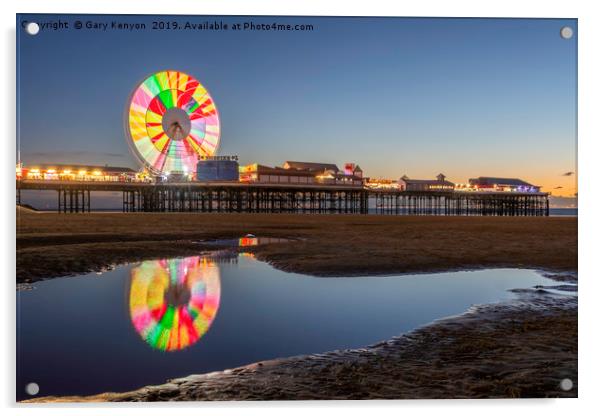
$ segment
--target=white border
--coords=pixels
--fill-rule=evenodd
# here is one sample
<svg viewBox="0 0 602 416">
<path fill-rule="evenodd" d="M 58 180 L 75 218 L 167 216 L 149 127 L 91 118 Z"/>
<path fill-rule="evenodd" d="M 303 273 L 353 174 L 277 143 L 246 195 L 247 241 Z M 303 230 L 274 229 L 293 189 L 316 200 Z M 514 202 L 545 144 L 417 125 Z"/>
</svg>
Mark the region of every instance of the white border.
<svg viewBox="0 0 602 416">
<path fill-rule="evenodd" d="M 373 409 L 384 414 L 407 412 L 458 414 L 506 415 L 511 412 L 544 412 L 549 415 L 587 412 L 600 407 L 598 401 L 601 369 L 599 354 L 600 336 L 599 311 L 596 305 L 602 292 L 595 257 L 600 246 L 600 214 L 597 208 L 601 201 L 595 187 L 601 150 L 599 141 L 602 137 L 599 121 L 602 117 L 600 78 L 602 72 L 600 45 L 602 38 L 602 20 L 596 10 L 594 1 L 541 1 L 509 0 L 492 2 L 460 0 L 421 1 L 397 3 L 378 0 L 362 1 L 306 0 L 272 1 L 180 0 L 89 0 L 84 2 L 31 0 L 2 2 L 2 20 L 4 39 L 2 43 L 2 77 L 4 96 L 0 115 L 8 150 L 3 153 L 2 195 L 9 200 L 2 205 L 4 226 L 3 249 L 4 314 L 7 331 L 5 341 L 1 343 L 4 372 L 0 389 L 4 405 L 10 407 L 9 414 L 31 411 L 37 414 L 54 415 L 90 413 L 95 414 L 118 410 L 111 407 L 50 407 L 36 408 L 14 407 L 14 279 L 14 185 L 13 178 L 15 123 L 15 13 L 35 13 L 176 14 L 323 15 L 380 16 L 547 17 L 579 18 L 579 205 L 580 331 L 579 400 L 440 401 L 366 402 L 220 403 L 177 404 L 177 410 L 167 410 L 169 404 L 129 406 L 126 411 L 138 414 L 163 414 L 173 411 L 191 413 L 208 412 L 213 415 L 226 413 L 275 414 L 304 414 L 317 412 L 363 414 Z"/>
</svg>

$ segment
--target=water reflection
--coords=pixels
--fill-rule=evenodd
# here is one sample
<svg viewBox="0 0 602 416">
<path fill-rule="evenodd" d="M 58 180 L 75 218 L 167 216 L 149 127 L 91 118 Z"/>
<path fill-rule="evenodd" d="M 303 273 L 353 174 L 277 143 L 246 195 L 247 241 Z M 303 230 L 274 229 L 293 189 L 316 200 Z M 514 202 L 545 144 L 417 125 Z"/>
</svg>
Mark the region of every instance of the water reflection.
<svg viewBox="0 0 602 416">
<path fill-rule="evenodd" d="M 292 241 L 291 239 L 274 237 L 257 237 L 251 234 L 248 234 L 242 237 L 234 239 L 216 239 L 200 240 L 195 242 L 197 243 L 207 245 L 221 246 L 236 247 L 250 247 L 268 244 L 280 243 L 284 243 Z"/>
<path fill-rule="evenodd" d="M 237 244 L 241 247 L 244 247 L 257 246 L 259 241 L 260 240 L 256 237 L 252 237 L 246 236 L 245 237 L 241 237 L 239 240 L 239 244 Z"/>
<path fill-rule="evenodd" d="M 254 259 L 247 253 L 237 254 L 238 248 L 204 252 L 196 257 L 145 262 L 141 264 L 120 266 L 106 272 L 100 277 L 93 273 L 73 278 L 53 279 L 35 284 L 36 290 L 18 291 L 17 310 L 17 398 L 26 399 L 25 386 L 33 381 L 41 387 L 40 395 L 94 394 L 106 391 L 126 391 L 188 375 L 219 371 L 269 359 L 350 348 L 361 348 L 406 332 L 440 318 L 461 313 L 472 305 L 503 301 L 527 294 L 507 289 L 534 288 L 538 297 L 567 283 L 555 282 L 532 270 L 499 269 L 409 276 L 316 278 L 282 271 Z M 214 320 L 219 306 L 219 318 Z"/>
<path fill-rule="evenodd" d="M 215 318 L 220 302 L 220 278 L 218 265 L 212 258 L 203 256 L 169 259 L 142 262 L 139 266 L 132 268 L 129 301 L 130 316 L 133 324 L 140 336 L 153 348 L 165 351 L 181 350 L 197 342 L 207 331 Z"/>
</svg>

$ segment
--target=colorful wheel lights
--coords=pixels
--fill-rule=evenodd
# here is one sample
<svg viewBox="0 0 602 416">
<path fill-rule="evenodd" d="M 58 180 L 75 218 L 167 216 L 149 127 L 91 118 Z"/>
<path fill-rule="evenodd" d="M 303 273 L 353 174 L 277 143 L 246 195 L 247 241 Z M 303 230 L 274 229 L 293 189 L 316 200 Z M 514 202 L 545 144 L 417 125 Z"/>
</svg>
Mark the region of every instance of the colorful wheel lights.
<svg viewBox="0 0 602 416">
<path fill-rule="evenodd" d="M 131 320 L 137 332 L 153 348 L 164 351 L 174 351 L 183 349 L 197 342 L 207 331 L 215 318 L 220 302 L 220 286 L 219 269 L 212 261 L 204 257 L 191 257 L 180 259 L 146 261 L 132 269 L 129 302 Z"/>
<path fill-rule="evenodd" d="M 161 71 L 150 76 L 139 85 L 133 93 L 128 107 L 127 122 L 127 129 L 130 145 L 143 165 L 156 174 L 187 174 L 195 171 L 198 158 L 202 156 L 213 156 L 217 149 L 220 136 L 220 125 L 217 109 L 208 91 L 195 78 L 182 72 L 174 71 Z"/>
</svg>

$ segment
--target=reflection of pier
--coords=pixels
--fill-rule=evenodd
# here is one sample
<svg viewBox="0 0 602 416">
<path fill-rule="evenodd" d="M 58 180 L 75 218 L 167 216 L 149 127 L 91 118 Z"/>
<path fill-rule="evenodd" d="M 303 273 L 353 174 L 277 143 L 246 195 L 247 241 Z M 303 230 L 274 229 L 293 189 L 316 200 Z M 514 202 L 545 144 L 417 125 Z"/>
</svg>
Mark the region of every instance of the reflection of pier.
<svg viewBox="0 0 602 416">
<path fill-rule="evenodd" d="M 248 184 L 237 182 L 208 183 L 204 182 L 172 183 L 105 182 L 49 181 L 41 180 L 19 180 L 17 184 L 17 197 L 20 201 L 20 190 L 57 190 L 59 212 L 90 212 L 90 192 L 123 192 L 123 212 L 230 212 L 263 213 L 354 213 L 367 214 L 372 206 L 376 213 L 405 215 L 472 215 L 513 216 L 549 216 L 548 194 L 539 192 L 490 192 L 373 190 L 358 186 L 267 184 Z"/>
</svg>

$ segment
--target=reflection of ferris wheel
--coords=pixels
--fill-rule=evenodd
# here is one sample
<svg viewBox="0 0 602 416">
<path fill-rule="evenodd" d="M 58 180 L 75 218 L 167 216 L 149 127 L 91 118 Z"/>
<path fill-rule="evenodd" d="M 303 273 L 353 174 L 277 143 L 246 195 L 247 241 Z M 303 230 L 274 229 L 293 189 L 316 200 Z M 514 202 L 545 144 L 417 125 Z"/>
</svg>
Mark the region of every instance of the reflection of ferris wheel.
<svg viewBox="0 0 602 416">
<path fill-rule="evenodd" d="M 150 76 L 135 89 L 128 104 L 126 128 L 130 146 L 143 165 L 155 174 L 184 174 L 194 172 L 199 156 L 213 156 L 219 144 L 220 132 L 219 116 L 215 105 L 209 93 L 195 78 L 182 72 L 174 71 L 161 71 Z"/>
<path fill-rule="evenodd" d="M 132 268 L 129 299 L 130 317 L 138 333 L 151 347 L 165 351 L 181 350 L 197 342 L 209 329 L 217 313 L 220 303 L 220 278 L 218 265 L 206 257 L 189 257 L 182 259 L 176 259 L 145 261 L 138 266 Z"/>
</svg>

